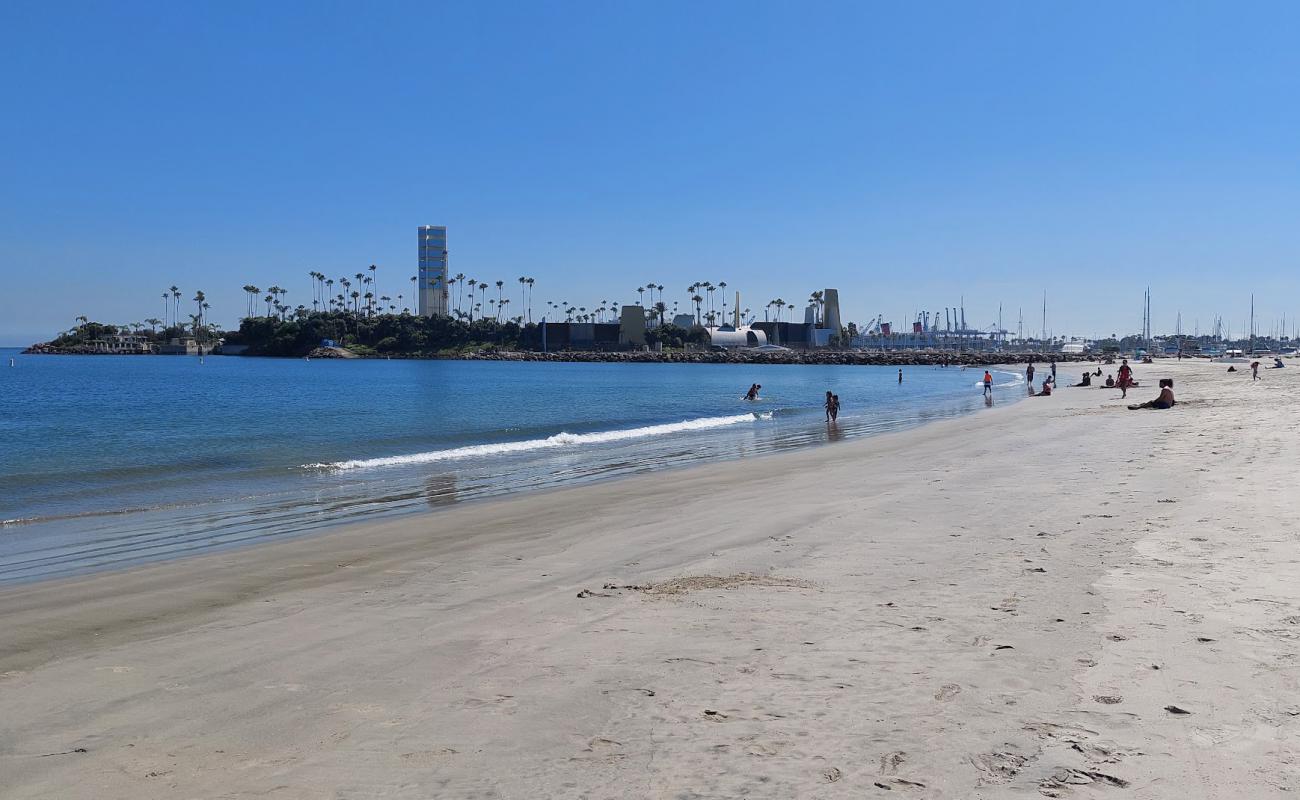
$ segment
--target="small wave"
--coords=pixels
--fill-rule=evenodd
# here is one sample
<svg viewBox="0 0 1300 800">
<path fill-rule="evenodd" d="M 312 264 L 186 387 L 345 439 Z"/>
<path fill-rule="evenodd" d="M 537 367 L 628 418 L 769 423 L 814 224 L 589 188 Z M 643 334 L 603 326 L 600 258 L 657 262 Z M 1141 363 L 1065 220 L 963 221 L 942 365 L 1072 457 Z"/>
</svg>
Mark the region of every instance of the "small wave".
<svg viewBox="0 0 1300 800">
<path fill-rule="evenodd" d="M 590 444 L 599 444 L 723 427 L 749 422 L 772 419 L 772 412 L 763 412 L 688 420 L 681 422 L 583 434 L 559 433 L 543 439 L 475 445 L 437 451 L 394 456 L 302 465 L 304 469 L 332 470 L 336 471 L 412 465 L 477 457 L 517 453 Z"/>
</svg>

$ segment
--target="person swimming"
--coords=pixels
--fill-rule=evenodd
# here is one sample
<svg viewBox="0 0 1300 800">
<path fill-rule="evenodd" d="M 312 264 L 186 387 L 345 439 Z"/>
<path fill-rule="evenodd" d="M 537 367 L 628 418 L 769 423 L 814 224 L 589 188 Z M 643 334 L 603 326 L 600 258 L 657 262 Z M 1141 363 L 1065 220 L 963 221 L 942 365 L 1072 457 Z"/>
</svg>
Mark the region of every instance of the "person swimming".
<svg viewBox="0 0 1300 800">
<path fill-rule="evenodd" d="M 743 399 L 750 401 L 758 400 L 761 385 L 753 383 Z"/>
</svg>

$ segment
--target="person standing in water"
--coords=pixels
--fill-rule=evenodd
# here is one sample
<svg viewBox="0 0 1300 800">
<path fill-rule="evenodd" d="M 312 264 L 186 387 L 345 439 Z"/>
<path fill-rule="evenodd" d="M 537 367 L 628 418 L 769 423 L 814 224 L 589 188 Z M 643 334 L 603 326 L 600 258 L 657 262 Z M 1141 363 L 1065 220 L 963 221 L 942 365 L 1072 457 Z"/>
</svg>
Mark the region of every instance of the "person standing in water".
<svg viewBox="0 0 1300 800">
<path fill-rule="evenodd" d="M 832 412 L 834 405 L 834 396 L 832 392 L 827 390 L 824 405 L 826 416 L 826 421 L 828 422 L 832 421 Z"/>
<path fill-rule="evenodd" d="M 1050 367 L 1051 375 L 1053 380 L 1053 384 L 1055 384 L 1057 375 L 1057 362 L 1053 359 L 1050 363 Z"/>
<path fill-rule="evenodd" d="M 754 401 L 758 399 L 759 391 L 761 389 L 761 385 L 753 383 L 743 399 L 750 401 Z"/>
<path fill-rule="evenodd" d="M 989 396 L 992 394 L 993 380 L 990 372 L 986 370 L 983 377 L 983 392 L 985 396 Z"/>
<path fill-rule="evenodd" d="M 1034 380 L 1035 367 L 1032 361 L 1030 361 L 1027 366 L 1025 371 L 1027 383 L 1030 385 L 1032 391 Z"/>
<path fill-rule="evenodd" d="M 832 395 L 831 399 L 830 416 L 830 421 L 835 422 L 838 416 L 838 412 L 840 408 L 840 400 L 838 395 Z"/>
<path fill-rule="evenodd" d="M 903 381 L 903 372 L 901 368 L 898 371 L 898 384 L 902 385 L 901 384 Z"/>
</svg>

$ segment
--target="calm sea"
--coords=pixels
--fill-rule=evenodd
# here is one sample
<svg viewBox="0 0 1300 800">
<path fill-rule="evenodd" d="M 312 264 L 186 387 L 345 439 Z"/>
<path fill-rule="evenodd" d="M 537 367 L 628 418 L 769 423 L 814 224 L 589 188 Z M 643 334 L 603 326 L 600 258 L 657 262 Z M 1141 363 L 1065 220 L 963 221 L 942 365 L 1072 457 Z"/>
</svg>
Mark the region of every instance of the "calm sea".
<svg viewBox="0 0 1300 800">
<path fill-rule="evenodd" d="M 0 583 L 80 573 L 302 534 L 347 521 L 431 510 L 471 499 L 808 446 L 879 433 L 984 408 L 976 370 L 907 368 L 902 386 L 894 368 L 862 367 L 535 363 L 377 360 L 315 361 L 226 357 L 28 356 L 0 349 Z M 1018 375 L 998 373 L 996 402 L 1012 402 L 1026 390 Z M 821 405 L 826 389 L 840 394 L 843 409 L 836 429 L 828 430 Z M 760 402 L 743 402 L 741 396 L 753 381 L 764 385 Z"/>
</svg>

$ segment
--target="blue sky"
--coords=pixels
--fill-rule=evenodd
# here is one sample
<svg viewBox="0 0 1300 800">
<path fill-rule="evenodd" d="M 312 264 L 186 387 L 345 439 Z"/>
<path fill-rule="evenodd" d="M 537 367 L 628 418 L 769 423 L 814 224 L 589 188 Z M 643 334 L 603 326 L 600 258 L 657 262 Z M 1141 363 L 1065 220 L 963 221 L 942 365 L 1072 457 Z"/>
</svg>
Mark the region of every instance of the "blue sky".
<svg viewBox="0 0 1300 800">
<path fill-rule="evenodd" d="M 1255 291 L 1261 329 L 1300 315 L 1300 47 L 1300 6 L 1293 3 L 727 3 L 64 3 L 11 0 L 0 8 L 0 344 L 25 344 L 68 327 L 79 314 L 117 323 L 160 315 L 162 288 L 204 289 L 218 321 L 233 324 L 244 307 L 243 284 L 285 286 L 291 303 L 309 302 L 308 270 L 348 276 L 376 262 L 381 292 L 393 294 L 414 274 L 416 225 L 447 224 L 453 269 L 489 281 L 536 277 L 536 300 L 635 302 L 635 287 L 653 279 L 680 301 L 694 280 L 727 281 L 753 309 L 776 297 L 798 302 L 825 285 L 841 288 L 846 319 L 906 321 L 915 311 L 966 303 L 968 322 L 985 327 L 1001 305 L 1009 328 L 1023 306 L 1027 329 L 1038 330 L 1044 290 L 1053 332 L 1092 335 L 1138 330 L 1143 286 L 1152 285 L 1155 329 L 1172 329 L 1177 312 L 1204 331 L 1216 313 L 1240 330 Z"/>
</svg>

